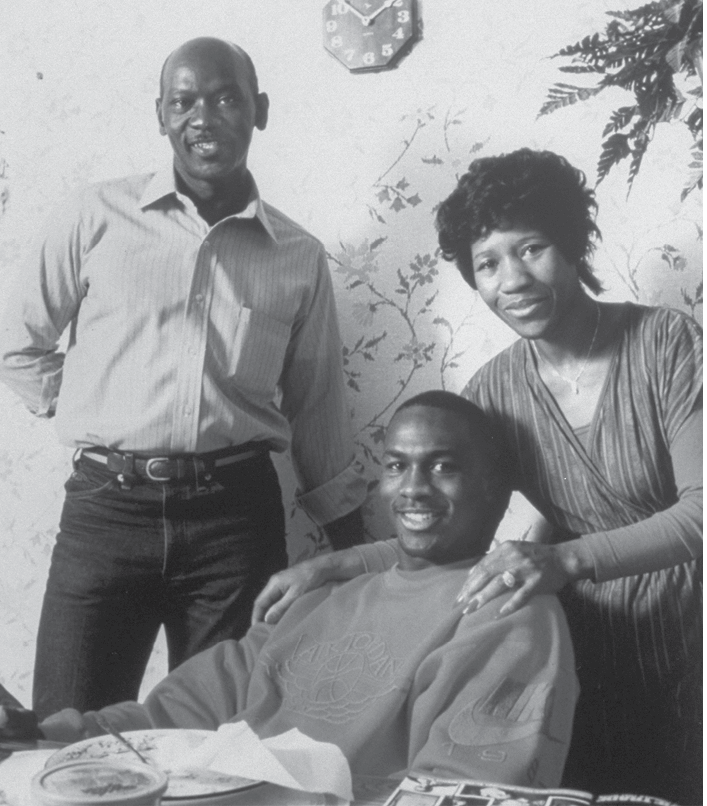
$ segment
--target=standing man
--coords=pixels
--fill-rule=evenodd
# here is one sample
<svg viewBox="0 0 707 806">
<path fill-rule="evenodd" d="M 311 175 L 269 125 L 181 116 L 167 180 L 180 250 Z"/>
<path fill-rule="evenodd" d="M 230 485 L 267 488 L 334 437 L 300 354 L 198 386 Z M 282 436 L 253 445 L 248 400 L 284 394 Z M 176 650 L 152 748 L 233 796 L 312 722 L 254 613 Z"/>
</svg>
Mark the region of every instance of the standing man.
<svg viewBox="0 0 707 806">
<path fill-rule="evenodd" d="M 359 509 L 366 487 L 355 469 L 334 300 L 324 249 L 316 239 L 261 200 L 246 163 L 253 130 L 266 128 L 269 107 L 249 56 L 238 46 L 216 39 L 199 37 L 177 48 L 164 63 L 157 109 L 160 132 L 169 138 L 175 160 L 168 170 L 90 186 L 54 215 L 39 250 L 30 256 L 1 327 L 2 376 L 37 416 L 55 417 L 60 441 L 77 448 L 51 565 L 39 628 L 34 685 L 34 709 L 42 716 L 68 706 L 84 711 L 135 697 L 160 624 L 166 627 L 170 669 L 215 642 L 245 633 L 254 597 L 271 574 L 287 565 L 281 493 L 269 453 L 290 447 L 300 486 L 299 502 L 326 531 L 335 549 L 363 540 Z M 56 347 L 67 325 L 71 332 L 65 356 Z"/>
</svg>

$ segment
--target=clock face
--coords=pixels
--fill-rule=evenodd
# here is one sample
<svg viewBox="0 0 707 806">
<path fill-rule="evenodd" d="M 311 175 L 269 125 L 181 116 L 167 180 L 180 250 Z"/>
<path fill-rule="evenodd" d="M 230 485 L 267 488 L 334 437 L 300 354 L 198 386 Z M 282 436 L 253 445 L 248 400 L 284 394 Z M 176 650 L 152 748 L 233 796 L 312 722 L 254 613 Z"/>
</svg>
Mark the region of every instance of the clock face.
<svg viewBox="0 0 707 806">
<path fill-rule="evenodd" d="M 323 11 L 325 48 L 346 67 L 352 71 L 361 71 L 383 69 L 392 65 L 414 35 L 414 0 L 328 0 Z"/>
</svg>

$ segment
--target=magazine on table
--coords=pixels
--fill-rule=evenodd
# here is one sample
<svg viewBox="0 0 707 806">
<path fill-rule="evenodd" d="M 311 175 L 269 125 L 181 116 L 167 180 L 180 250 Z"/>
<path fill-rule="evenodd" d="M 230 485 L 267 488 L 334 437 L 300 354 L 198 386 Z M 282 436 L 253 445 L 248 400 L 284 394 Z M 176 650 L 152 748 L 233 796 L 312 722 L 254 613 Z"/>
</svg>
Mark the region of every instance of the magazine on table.
<svg viewBox="0 0 707 806">
<path fill-rule="evenodd" d="M 399 785 L 385 802 L 385 806 L 621 806 L 640 804 L 646 806 L 677 806 L 669 801 L 651 796 L 634 794 L 596 795 L 584 791 L 565 789 L 540 789 L 463 780 L 450 781 L 411 773 Z"/>
</svg>

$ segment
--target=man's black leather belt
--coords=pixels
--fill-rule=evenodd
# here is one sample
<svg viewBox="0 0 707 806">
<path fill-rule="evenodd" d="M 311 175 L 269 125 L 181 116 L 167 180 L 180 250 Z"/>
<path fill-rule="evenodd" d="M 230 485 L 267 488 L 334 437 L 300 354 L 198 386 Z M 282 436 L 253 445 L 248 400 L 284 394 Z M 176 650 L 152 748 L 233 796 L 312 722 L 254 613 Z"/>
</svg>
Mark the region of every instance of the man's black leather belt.
<svg viewBox="0 0 707 806">
<path fill-rule="evenodd" d="M 231 448 L 206 453 L 169 456 L 152 456 L 116 451 L 99 447 L 82 448 L 77 451 L 74 462 L 85 460 L 102 465 L 119 476 L 127 478 L 138 477 L 156 482 L 187 481 L 203 478 L 219 469 L 263 455 L 269 451 L 267 443 L 254 442 Z"/>
</svg>

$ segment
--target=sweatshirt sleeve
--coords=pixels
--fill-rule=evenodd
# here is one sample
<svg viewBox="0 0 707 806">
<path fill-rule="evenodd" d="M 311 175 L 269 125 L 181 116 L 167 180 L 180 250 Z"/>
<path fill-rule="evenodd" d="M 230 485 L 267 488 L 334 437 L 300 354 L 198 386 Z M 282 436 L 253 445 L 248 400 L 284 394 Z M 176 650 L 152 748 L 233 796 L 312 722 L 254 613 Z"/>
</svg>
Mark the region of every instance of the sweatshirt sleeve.
<svg viewBox="0 0 707 806">
<path fill-rule="evenodd" d="M 168 728 L 215 729 L 235 716 L 246 701 L 246 693 L 257 656 L 271 629 L 271 625 L 257 624 L 252 627 L 243 639 L 224 641 L 196 655 L 178 667 L 153 688 L 143 703 L 126 702 L 108 706 L 100 711 L 113 727 L 121 731 L 152 728 Z M 104 732 L 94 729 L 94 711 L 83 714 L 89 736 Z"/>
<path fill-rule="evenodd" d="M 497 618 L 497 610 L 508 597 L 496 598 L 494 607 L 488 607 L 461 619 L 455 636 L 442 653 L 436 654 L 423 663 L 416 680 L 411 717 L 410 770 L 426 774 L 538 787 L 559 786 L 569 744 L 574 710 L 578 692 L 571 640 L 564 615 L 555 596 L 536 596 L 528 605 L 510 616 Z"/>
</svg>

